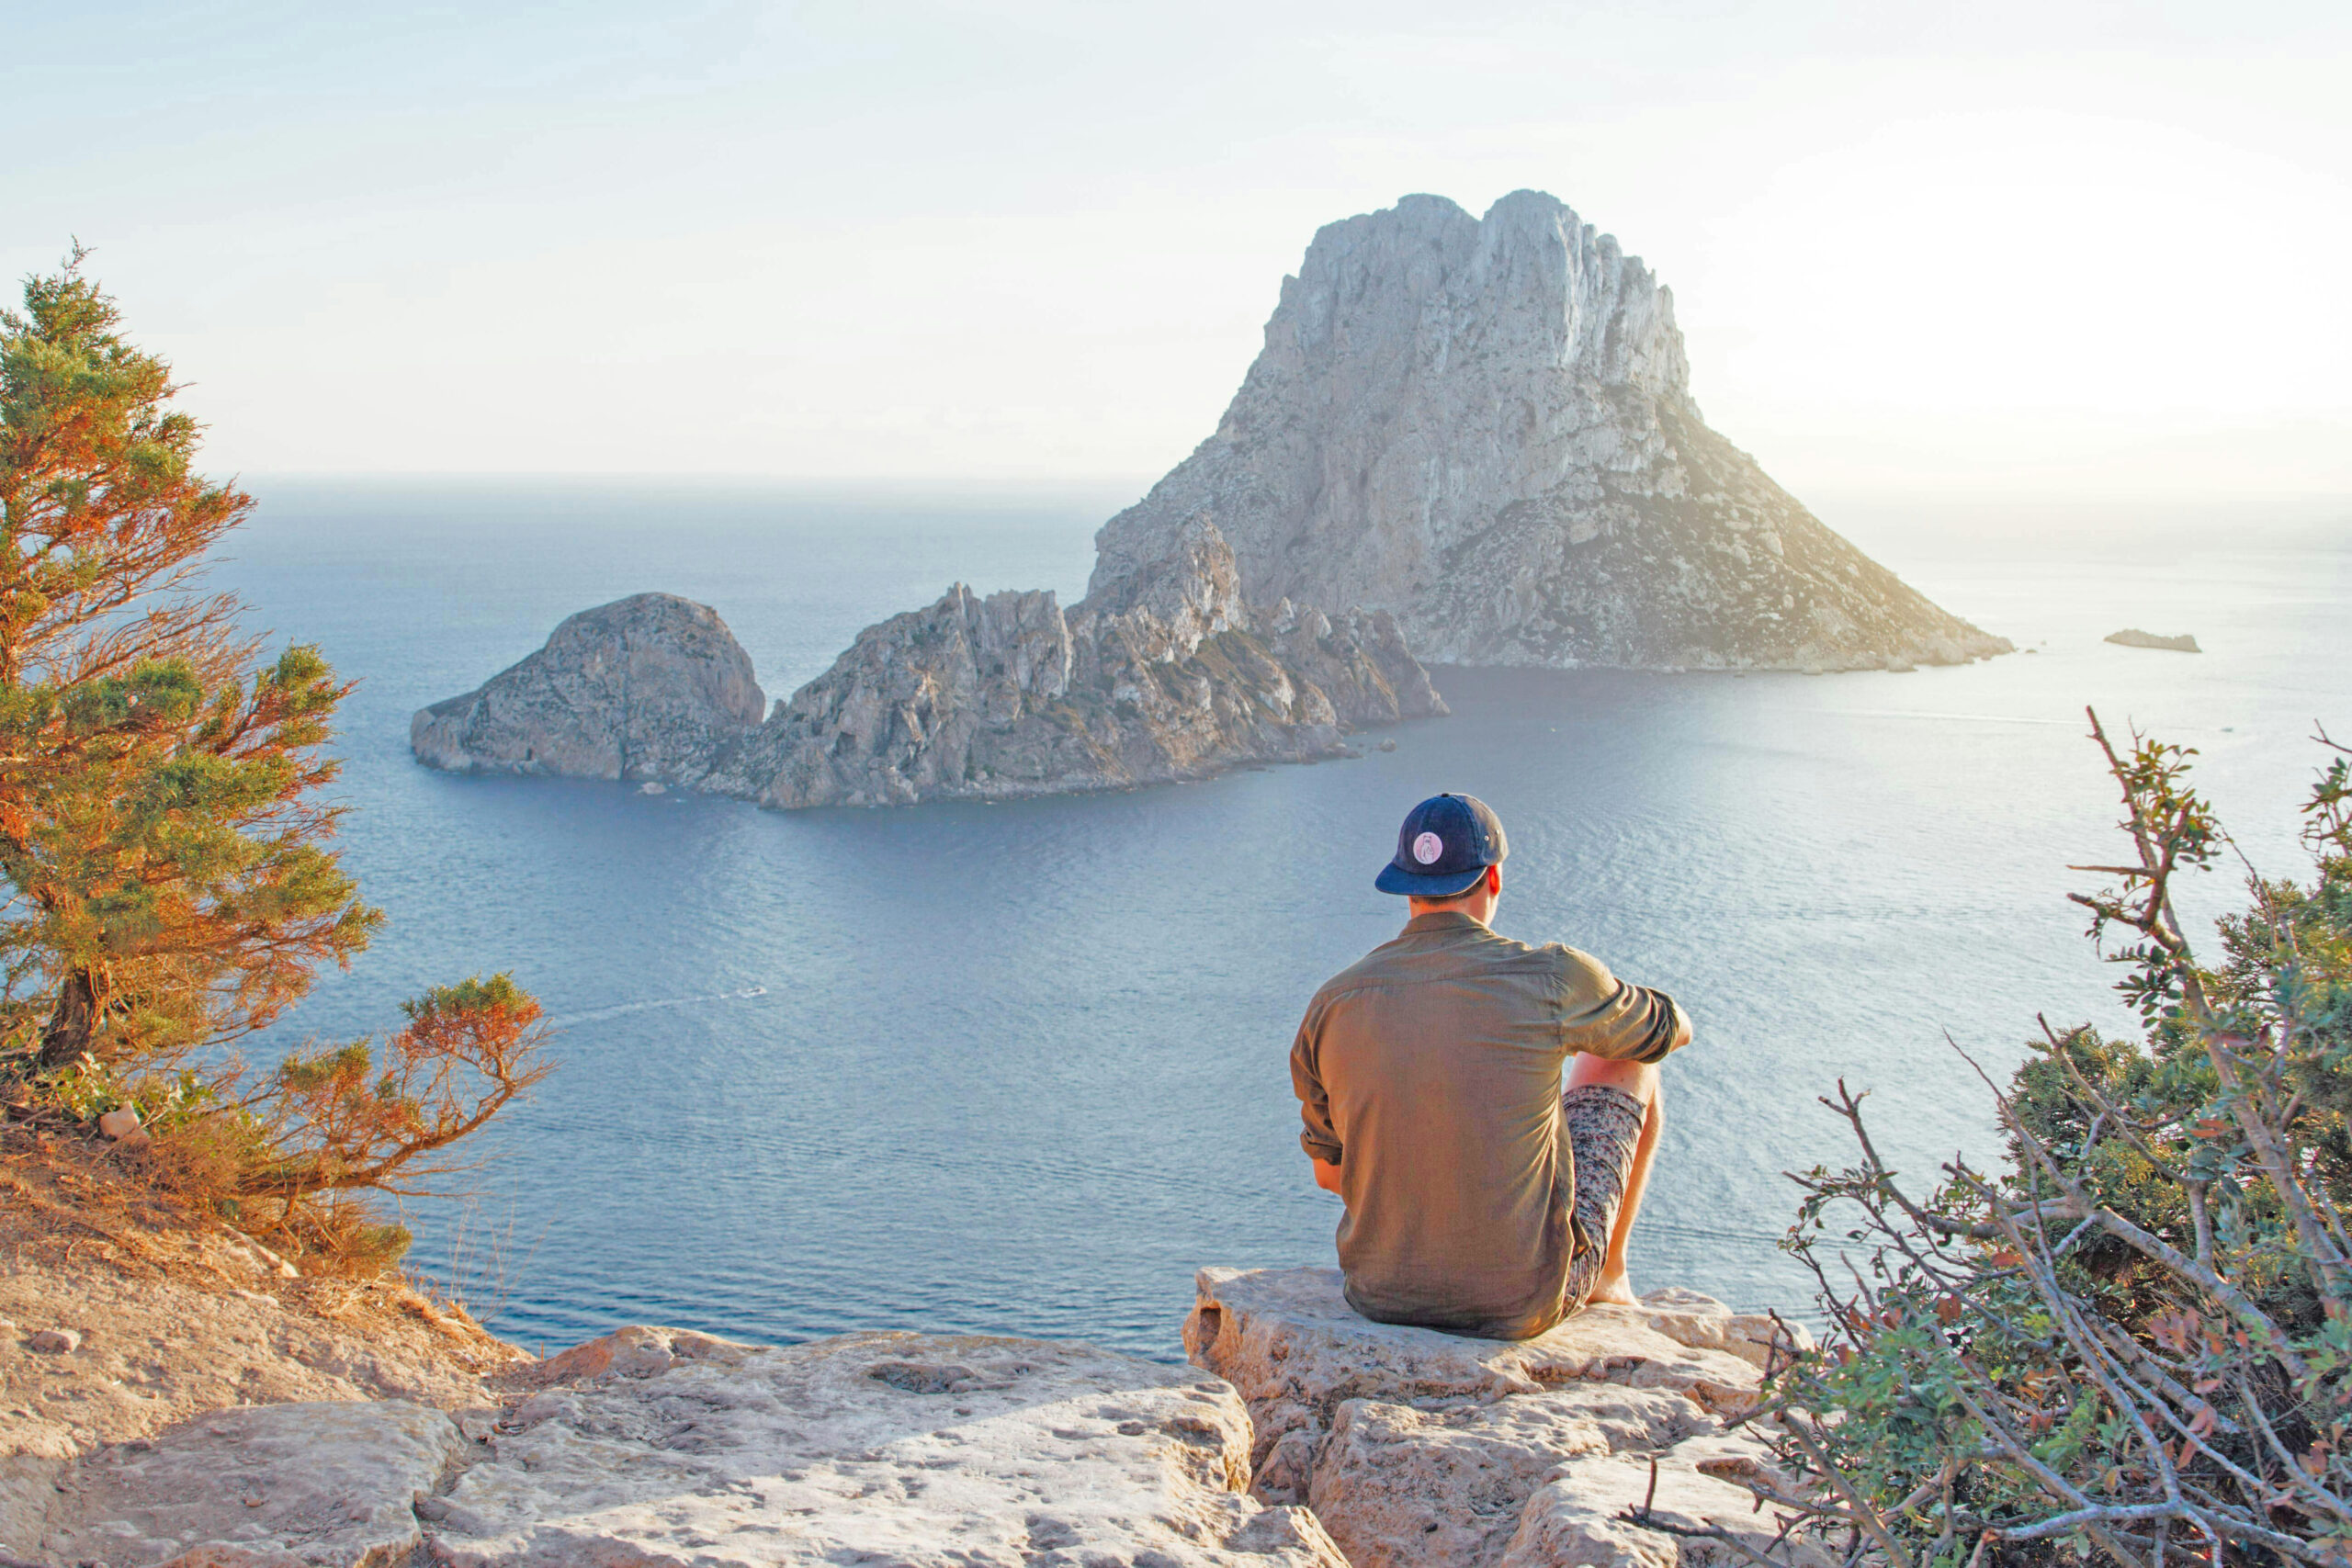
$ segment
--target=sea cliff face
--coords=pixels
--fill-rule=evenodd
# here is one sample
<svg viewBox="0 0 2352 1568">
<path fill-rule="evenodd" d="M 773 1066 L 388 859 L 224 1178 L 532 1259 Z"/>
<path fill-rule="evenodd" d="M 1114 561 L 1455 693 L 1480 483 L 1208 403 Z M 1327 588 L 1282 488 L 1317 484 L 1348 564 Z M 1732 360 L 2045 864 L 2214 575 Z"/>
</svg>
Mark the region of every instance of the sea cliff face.
<svg viewBox="0 0 2352 1568">
<path fill-rule="evenodd" d="M 1359 604 L 1394 612 L 1413 651 L 1430 662 L 1498 665 L 1836 669 L 1961 660 L 2008 650 L 2010 645 L 1939 609 L 1826 527 L 1701 417 L 1669 293 L 1644 265 L 1549 195 L 1521 190 L 1498 201 L 1482 220 L 1429 195 L 1324 227 L 1282 292 L 1259 355 L 1215 433 L 1144 499 L 1101 529 L 1090 601 L 1159 558 L 1193 518 L 1211 517 L 1231 545 L 1250 602 Z"/>
</svg>

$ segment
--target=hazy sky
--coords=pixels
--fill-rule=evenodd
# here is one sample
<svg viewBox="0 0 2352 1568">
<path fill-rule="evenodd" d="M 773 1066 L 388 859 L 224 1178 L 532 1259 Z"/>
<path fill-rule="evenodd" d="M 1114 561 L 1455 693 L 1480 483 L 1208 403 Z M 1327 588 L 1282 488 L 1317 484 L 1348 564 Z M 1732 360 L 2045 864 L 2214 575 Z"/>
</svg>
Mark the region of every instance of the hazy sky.
<svg viewBox="0 0 2352 1568">
<path fill-rule="evenodd" d="M 1251 358 L 1280 286 L 1319 224 L 1429 190 L 1478 210 L 1516 186 L 1548 189 L 1649 262 L 1672 288 L 1707 416 L 1801 495 L 2041 492 L 2138 497 L 2352 495 L 2352 7 L 2341 4 L 1584 4 L 970 3 L 560 5 L 9 4 L 0 44 L 0 260 L 13 276 L 50 265 L 78 234 L 141 338 L 175 359 L 220 467 L 254 472 L 692 473 L 988 483 L 1149 479 L 1206 435 Z"/>
</svg>

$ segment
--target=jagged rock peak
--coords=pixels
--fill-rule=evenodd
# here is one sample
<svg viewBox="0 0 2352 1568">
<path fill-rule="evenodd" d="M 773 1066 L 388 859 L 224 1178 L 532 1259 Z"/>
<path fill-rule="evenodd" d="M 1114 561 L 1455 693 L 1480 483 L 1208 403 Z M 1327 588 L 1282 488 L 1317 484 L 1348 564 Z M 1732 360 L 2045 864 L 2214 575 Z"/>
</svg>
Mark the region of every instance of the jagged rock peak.
<svg viewBox="0 0 2352 1568">
<path fill-rule="evenodd" d="M 674 595 L 649 592 L 581 612 L 561 622 L 542 648 L 477 689 L 419 710 L 412 718 L 412 751 L 429 766 L 454 771 L 537 773 L 698 785 L 761 722 L 765 704 L 749 657 L 713 609 Z"/>
<path fill-rule="evenodd" d="M 1179 524 L 1165 553 L 1088 596 L 1082 607 L 1099 614 L 1143 612 L 1156 618 L 1186 657 L 1206 637 L 1229 630 L 1249 631 L 1250 621 L 1232 549 L 1205 511 Z"/>
<path fill-rule="evenodd" d="M 933 605 L 869 626 L 831 669 L 782 705 L 748 752 L 736 784 L 771 806 L 891 805 L 942 798 L 1001 798 L 1128 786 L 1208 775 L 1242 761 L 1302 761 L 1340 751 L 1346 729 L 1445 712 L 1425 671 L 1408 651 L 1392 616 L 1360 613 L 1335 618 L 1282 604 L 1254 631 L 1230 550 L 1212 520 L 1197 515 L 1180 525 L 1166 557 L 1065 614 L 1051 592 L 1002 592 L 980 600 L 958 583 Z"/>
<path fill-rule="evenodd" d="M 1430 660 L 1493 664 L 1828 668 L 1965 660 L 2008 647 L 1933 605 L 1825 526 L 1700 418 L 1670 294 L 1644 265 L 1550 195 L 1521 190 L 1476 219 L 1450 201 L 1425 195 L 1321 229 L 1268 322 L 1263 348 L 1214 434 L 1145 498 L 1101 529 L 1090 598 L 1117 602 L 1197 517 L 1210 516 L 1232 547 L 1245 600 L 1393 610 L 1416 652 Z"/>
</svg>

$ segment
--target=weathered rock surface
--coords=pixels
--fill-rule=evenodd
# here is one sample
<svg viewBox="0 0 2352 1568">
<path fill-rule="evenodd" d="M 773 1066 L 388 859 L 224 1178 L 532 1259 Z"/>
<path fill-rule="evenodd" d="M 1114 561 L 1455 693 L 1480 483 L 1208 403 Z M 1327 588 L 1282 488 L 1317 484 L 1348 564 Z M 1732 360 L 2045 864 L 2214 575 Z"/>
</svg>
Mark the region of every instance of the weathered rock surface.
<svg viewBox="0 0 2352 1568">
<path fill-rule="evenodd" d="M 241 1568 L 301 1564 L 349 1568 L 401 1562 L 423 1541 L 414 1503 L 433 1490 L 467 1446 L 455 1423 L 439 1411 L 401 1401 L 286 1404 L 217 1410 L 158 1436 L 109 1448 L 76 1466 L 41 1545 L 56 1560 L 131 1568 L 195 1557 Z"/>
<path fill-rule="evenodd" d="M 1198 519 L 1179 531 L 1166 558 L 1122 581 L 1117 594 L 1093 597 L 1066 614 L 1050 592 L 997 593 L 982 601 L 958 584 L 934 605 L 870 626 L 829 671 L 782 705 L 728 784 L 775 807 L 898 805 L 941 798 L 998 798 L 1128 786 L 1204 776 L 1246 761 L 1300 761 L 1336 752 L 1347 729 L 1443 713 L 1443 705 L 1387 615 L 1356 612 L 1336 617 L 1286 604 L 1254 612 L 1242 599 L 1231 552 L 1213 525 Z"/>
<path fill-rule="evenodd" d="M 1495 1400 L 1429 1401 L 1418 1405 L 1362 1397 L 1342 1401 L 1314 1467 L 1309 1503 L 1356 1568 L 1370 1564 L 1493 1563 L 1519 1529 L 1527 1501 L 1571 1459 L 1662 1452 L 1710 1424 L 1687 1398 L 1666 1392 L 1571 1382 L 1547 1393 Z"/>
<path fill-rule="evenodd" d="M 412 752 L 426 765 L 452 771 L 534 773 L 695 785 L 729 757 L 762 718 L 766 705 L 747 655 L 714 610 L 673 595 L 645 592 L 574 615 L 560 625 L 543 648 L 475 690 L 421 709 L 412 719 Z"/>
<path fill-rule="evenodd" d="M 1421 195 L 1320 230 L 1267 325 L 1263 349 L 1212 436 L 1100 535 L 1090 603 L 1168 554 L 1170 540 L 1196 517 L 1212 517 L 1238 556 L 1243 593 L 1252 604 L 1361 604 L 1395 613 L 1412 650 L 1430 662 L 1562 666 L 1849 668 L 1956 661 L 2008 650 L 2010 645 L 1940 610 L 1827 528 L 1701 418 L 1668 289 L 1551 196 L 1521 190 L 1476 219 L 1447 199 Z"/>
<path fill-rule="evenodd" d="M 1724 1351 L 1747 1360 L 1761 1371 L 1770 1368 L 1776 1353 L 1784 1368 L 1792 1349 L 1809 1350 L 1813 1345 L 1811 1335 L 1804 1326 L 1777 1320 L 1767 1313 L 1734 1313 L 1713 1298 L 1681 1287 L 1665 1287 L 1644 1295 L 1638 1309 L 1612 1309 L 1637 1311 L 1648 1327 L 1687 1347 Z"/>
<path fill-rule="evenodd" d="M 1255 1495 L 1273 1504 L 1306 1500 L 1356 1568 L 1641 1564 L 1647 1568 L 1730 1560 L 1733 1549 L 1635 1526 L 1620 1516 L 1643 1499 L 1653 1460 L 1658 1466 L 1657 1512 L 1686 1529 L 1726 1528 L 1760 1544 L 1775 1528 L 1737 1479 L 1770 1466 L 1764 1443 L 1724 1421 L 1752 1408 L 1774 1325 L 1685 1291 L 1660 1292 L 1638 1307 L 1589 1307 L 1543 1337 L 1520 1343 L 1482 1340 L 1363 1320 L 1344 1304 L 1337 1269 L 1236 1270 L 1203 1269 L 1184 1338 L 1193 1360 L 1239 1389 L 1251 1418 Z"/>
<path fill-rule="evenodd" d="M 2126 628 L 2108 635 L 2103 640 L 2111 644 L 2139 649 L 2198 653 L 2202 651 L 2193 635 L 2166 636 L 2153 634 L 2135 628 Z"/>
<path fill-rule="evenodd" d="M 764 1348 L 662 1330 L 632 1329 L 570 1353 L 549 1369 L 578 1376 L 524 1401 L 490 1441 L 491 1454 L 424 1507 L 437 1560 L 465 1568 L 551 1568 L 582 1562 L 808 1564 L 872 1562 L 927 1568 L 1109 1563 L 1339 1568 L 1343 1559 L 1304 1510 L 1262 1507 L 1245 1495 L 1249 1421 L 1231 1388 L 1192 1372 L 1081 1346 L 999 1338 L 862 1334 L 786 1348 Z"/>
<path fill-rule="evenodd" d="M 1488 1340 L 1365 1320 L 1346 1304 L 1337 1269 L 1238 1271 L 1211 1268 L 1197 1276 L 1198 1300 L 1184 1326 L 1185 1346 L 1193 1361 L 1234 1383 L 1249 1404 L 1253 1425 L 1253 1469 L 1260 1495 L 1284 1500 L 1304 1495 L 1317 1454 L 1342 1401 L 1361 1395 L 1396 1401 L 1530 1394 L 1573 1381 L 1600 1381 L 1674 1392 L 1711 1416 L 1734 1416 L 1752 1407 L 1759 1376 L 1749 1361 L 1719 1349 L 1687 1345 L 1651 1325 L 1643 1309 L 1604 1306 L 1580 1311 L 1544 1336 L 1522 1341 Z"/>
<path fill-rule="evenodd" d="M 451 1415 L 407 1400 L 362 1398 L 217 1408 L 103 1446 L 41 1474 L 39 1505 L 3 1549 L 54 1562 L 211 1568 L 379 1568 L 422 1552 L 459 1568 L 719 1562 L 745 1566 L 884 1562 L 913 1568 L 1085 1568 L 1109 1561 L 1151 1568 L 1340 1568 L 1345 1559 L 1306 1509 L 1264 1506 L 1247 1495 L 1250 1419 L 1231 1386 L 1196 1372 L 1080 1345 L 1000 1338 L 868 1333 L 775 1349 L 678 1330 L 632 1327 L 571 1349 L 531 1371 L 504 1410 L 471 1404 Z"/>
<path fill-rule="evenodd" d="M 1759 1511 L 1741 1479 L 1770 1472 L 1769 1457 L 1760 1442 L 1736 1433 L 1693 1438 L 1652 1456 L 1635 1451 L 1569 1458 L 1527 1499 L 1513 1534 L 1496 1561 L 1499 1568 L 1553 1568 L 1556 1565 L 1621 1564 L 1630 1568 L 1713 1568 L 1755 1562 L 1728 1543 L 1641 1528 L 1624 1516 L 1645 1505 L 1661 1521 L 1684 1530 L 1722 1529 L 1758 1554 L 1774 1542 L 1780 1517 L 1769 1507 Z M 1813 1542 L 1784 1543 L 1775 1560 L 1804 1568 L 1829 1568 L 1838 1559 Z M 1773 1476 L 1775 1486 L 1785 1486 L 1785 1477 Z"/>
<path fill-rule="evenodd" d="M 0 1303 L 57 1329 L 72 1347 L 7 1365 L 11 1398 L 85 1408 L 71 1430 L 12 1429 L 0 1498 L 0 1554 L 132 1568 L 373 1568 L 413 1559 L 468 1568 L 722 1563 L 751 1567 L 869 1562 L 928 1568 L 1289 1568 L 1716 1564 L 1738 1560 L 1734 1548 L 1634 1523 L 1655 1471 L 1657 1516 L 1687 1530 L 1724 1529 L 1759 1546 L 1777 1525 L 1739 1482 L 1770 1475 L 1769 1450 L 1725 1416 L 1751 1407 L 1774 1324 L 1683 1291 L 1658 1292 L 1638 1307 L 1589 1309 L 1539 1339 L 1511 1344 L 1368 1323 L 1346 1308 L 1334 1269 L 1204 1270 L 1185 1340 L 1204 1374 L 1078 1344 L 869 1333 L 775 1349 L 675 1329 L 629 1327 L 530 1366 L 479 1332 L 413 1314 L 359 1313 L 372 1345 L 321 1327 L 312 1289 L 230 1238 L 196 1238 L 186 1260 L 223 1275 L 220 1291 L 149 1278 L 77 1294 L 71 1322 L 61 1322 L 52 1282 L 17 1260 Z"/>
<path fill-rule="evenodd" d="M 523 1352 L 445 1315 L 402 1290 L 288 1279 L 277 1260 L 241 1239 L 222 1235 L 162 1235 L 92 1244 L 83 1233 L 78 1264 L 47 1262 L 13 1239 L 0 1247 L 0 1553 L 32 1554 L 72 1500 L 55 1483 L 111 1446 L 146 1441 L 224 1407 L 288 1403 L 396 1400 L 458 1410 L 494 1404 L 484 1380 L 530 1359 Z"/>
</svg>

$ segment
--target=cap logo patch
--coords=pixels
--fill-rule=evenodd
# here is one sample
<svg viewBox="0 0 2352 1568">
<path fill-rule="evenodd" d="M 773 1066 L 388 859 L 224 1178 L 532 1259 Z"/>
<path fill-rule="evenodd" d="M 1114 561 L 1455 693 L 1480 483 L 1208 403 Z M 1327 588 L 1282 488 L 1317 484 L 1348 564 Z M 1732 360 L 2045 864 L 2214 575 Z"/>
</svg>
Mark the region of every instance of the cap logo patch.
<svg viewBox="0 0 2352 1568">
<path fill-rule="evenodd" d="M 1442 841 L 1438 835 L 1432 832 L 1424 831 L 1413 840 L 1412 852 L 1416 861 L 1422 865 L 1432 864 L 1442 857 L 1444 847 Z"/>
</svg>

